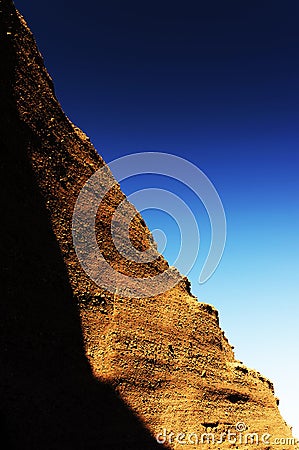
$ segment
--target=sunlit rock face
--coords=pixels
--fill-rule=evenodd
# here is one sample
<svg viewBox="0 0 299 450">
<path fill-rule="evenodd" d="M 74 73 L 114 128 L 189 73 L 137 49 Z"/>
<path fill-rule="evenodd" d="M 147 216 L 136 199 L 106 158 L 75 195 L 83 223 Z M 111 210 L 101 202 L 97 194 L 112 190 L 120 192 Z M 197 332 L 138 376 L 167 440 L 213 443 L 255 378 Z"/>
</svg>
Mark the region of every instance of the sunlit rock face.
<svg viewBox="0 0 299 450">
<path fill-rule="evenodd" d="M 292 433 L 281 417 L 271 381 L 235 360 L 233 350 L 219 326 L 218 313 L 212 306 L 200 302 L 191 294 L 188 279 L 182 278 L 169 290 L 166 285 L 159 295 L 139 298 L 127 296 L 118 285 L 117 273 L 141 279 L 152 278 L 168 270 L 168 264 L 159 253 L 154 261 L 140 264 L 129 261 L 116 250 L 111 234 L 111 221 L 116 208 L 126 198 L 116 182 L 97 210 L 95 228 L 98 247 L 116 274 L 114 293 L 105 290 L 105 267 L 95 267 L 101 274 L 103 284 L 96 284 L 82 268 L 73 245 L 72 226 L 74 208 L 80 191 L 93 174 L 106 165 L 86 135 L 65 116 L 55 96 L 52 80 L 47 72 L 30 30 L 10 0 L 1 0 L 0 4 L 1 26 L 1 105 L 2 117 L 0 142 L 4 156 L 2 179 L 6 182 L 5 203 L 9 221 L 3 237 L 8 251 L 13 250 L 13 264 L 7 264 L 4 274 L 8 298 L 3 300 L 4 343 L 2 348 L 4 373 L 2 395 L 3 432 L 13 448 L 71 449 L 116 448 L 199 448 L 257 448 L 257 438 L 261 449 L 278 448 L 273 444 L 274 438 L 290 438 Z M 138 211 L 130 227 L 130 241 L 136 249 L 145 250 L 152 246 L 152 237 Z M 120 237 L 126 233 L 125 216 L 118 223 Z M 287 443 L 280 448 L 295 448 Z M 9 300 L 12 310 L 6 307 Z M 28 392 L 33 396 L 31 403 Z"/>
</svg>

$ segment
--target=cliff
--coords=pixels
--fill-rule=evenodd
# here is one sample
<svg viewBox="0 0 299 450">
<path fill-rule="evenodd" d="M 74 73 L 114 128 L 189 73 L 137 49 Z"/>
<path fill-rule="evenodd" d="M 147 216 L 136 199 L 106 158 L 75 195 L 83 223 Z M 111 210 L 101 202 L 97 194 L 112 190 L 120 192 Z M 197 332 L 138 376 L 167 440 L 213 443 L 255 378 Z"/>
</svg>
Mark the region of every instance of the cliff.
<svg viewBox="0 0 299 450">
<path fill-rule="evenodd" d="M 0 74 L 1 110 L 0 137 L 2 159 L 1 168 L 3 216 L 2 223 L 3 295 L 1 299 L 2 334 L 1 355 L 1 419 L 2 435 L 8 439 L 7 448 L 72 449 L 80 448 L 129 449 L 181 448 L 183 438 L 185 448 L 199 448 L 191 434 L 211 433 L 208 439 L 218 441 L 223 433 L 237 433 L 239 441 L 208 444 L 206 435 L 201 448 L 254 448 L 256 441 L 251 445 L 243 441 L 246 433 L 258 433 L 261 449 L 278 448 L 273 443 L 274 438 L 291 438 L 291 432 L 280 415 L 271 382 L 255 371 L 249 369 L 235 359 L 232 349 L 219 326 L 218 313 L 212 306 L 200 303 L 190 293 L 188 280 L 183 278 L 173 287 L 160 294 L 149 297 L 128 295 L 116 286 L 115 292 L 109 292 L 95 283 L 82 268 L 73 245 L 72 225 L 74 209 L 81 189 L 96 171 L 106 166 L 86 135 L 65 116 L 55 96 L 53 85 L 29 28 L 10 0 L 0 0 L 1 64 Z M 97 244 L 114 271 L 132 277 L 146 279 L 164 273 L 169 267 L 160 254 L 152 263 L 139 264 L 127 260 L 115 249 L 110 228 L 113 213 L 125 197 L 116 181 L 103 200 L 97 212 L 95 221 Z M 152 236 L 137 211 L 130 229 L 130 239 L 138 250 L 145 250 L 151 246 Z M 125 236 L 126 209 L 118 224 L 120 236 Z M 105 279 L 105 268 L 97 267 Z M 176 276 L 176 271 L 170 271 L 169 276 Z M 295 448 L 286 444 L 279 448 Z M 156 443 L 157 434 L 163 443 Z M 162 438 L 167 429 L 167 439 Z"/>
</svg>

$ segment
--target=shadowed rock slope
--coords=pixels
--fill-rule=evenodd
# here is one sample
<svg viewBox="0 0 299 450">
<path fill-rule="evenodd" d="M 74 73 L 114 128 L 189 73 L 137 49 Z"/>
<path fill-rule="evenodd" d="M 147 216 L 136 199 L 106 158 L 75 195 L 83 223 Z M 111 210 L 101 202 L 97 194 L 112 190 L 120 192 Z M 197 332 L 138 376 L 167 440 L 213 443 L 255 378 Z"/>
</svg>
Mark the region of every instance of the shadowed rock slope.
<svg viewBox="0 0 299 450">
<path fill-rule="evenodd" d="M 105 165 L 85 134 L 71 123 L 64 114 L 55 96 L 53 85 L 30 31 L 10 0 L 0 0 L 1 30 L 1 118 L 0 122 L 2 199 L 6 218 L 2 232 L 5 294 L 1 299 L 1 397 L 1 426 L 11 448 L 70 449 L 163 448 L 154 438 L 165 429 L 173 433 L 168 448 L 180 448 L 182 444 L 175 439 L 178 433 L 186 433 L 186 440 L 193 431 L 201 440 L 201 433 L 214 433 L 216 442 L 224 432 L 236 432 L 236 423 L 243 422 L 248 427 L 236 444 L 227 441 L 207 444 L 205 435 L 202 448 L 255 448 L 256 444 L 245 444 L 245 433 L 270 434 L 269 438 L 259 444 L 260 449 L 278 448 L 273 443 L 274 438 L 291 438 L 291 431 L 280 416 L 271 381 L 236 361 L 231 347 L 219 326 L 218 313 L 212 306 L 200 303 L 190 293 L 188 279 L 183 279 L 173 288 L 162 294 L 148 298 L 128 298 L 107 292 L 88 277 L 77 259 L 72 240 L 72 216 L 79 192 L 95 171 Z M 116 182 L 104 199 L 97 213 L 96 232 L 98 245 L 109 264 L 118 272 L 135 277 L 148 278 L 163 272 L 168 268 L 167 262 L 159 254 L 154 262 L 145 264 L 130 263 L 116 251 L 112 240 L 110 226 L 115 208 L 126 198 Z M 137 211 L 130 229 L 131 242 L 140 250 L 148 249 L 153 238 Z M 199 446 L 186 441 L 184 447 L 194 449 Z M 119 234 L 126 233 L 120 221 Z M 284 450 L 295 446 L 281 445 Z"/>
</svg>

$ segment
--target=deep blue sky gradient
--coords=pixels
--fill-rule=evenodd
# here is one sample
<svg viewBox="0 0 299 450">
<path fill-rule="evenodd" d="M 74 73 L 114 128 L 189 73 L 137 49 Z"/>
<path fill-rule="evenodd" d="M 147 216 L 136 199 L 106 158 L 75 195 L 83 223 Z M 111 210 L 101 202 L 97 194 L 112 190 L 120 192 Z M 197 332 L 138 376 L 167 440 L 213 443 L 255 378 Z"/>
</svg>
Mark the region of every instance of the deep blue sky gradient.
<svg viewBox="0 0 299 450">
<path fill-rule="evenodd" d="M 237 356 L 272 379 L 281 398 L 281 411 L 299 435 L 298 410 L 298 339 L 299 237 L 298 179 L 299 107 L 299 4 L 297 0 L 275 1 L 254 0 L 250 2 L 232 1 L 146 2 L 57 1 L 17 0 L 16 4 L 31 26 L 55 83 L 57 95 L 67 115 L 90 136 L 93 143 L 107 162 L 126 154 L 144 151 L 159 151 L 172 153 L 190 160 L 205 172 L 218 190 L 226 211 L 228 226 L 227 247 L 221 263 L 214 276 L 205 284 L 199 287 L 197 280 L 210 240 L 209 224 L 202 207 L 187 189 L 154 177 L 135 177 L 121 185 L 126 193 L 151 185 L 173 189 L 187 201 L 199 219 L 203 244 L 199 259 L 190 276 L 193 292 L 202 300 L 213 304 L 220 310 L 221 322 L 230 340 L 236 347 Z M 162 214 L 148 212 L 144 215 L 151 229 L 165 226 L 169 233 L 166 255 L 171 262 L 176 253 L 177 237 L 175 226 Z"/>
</svg>

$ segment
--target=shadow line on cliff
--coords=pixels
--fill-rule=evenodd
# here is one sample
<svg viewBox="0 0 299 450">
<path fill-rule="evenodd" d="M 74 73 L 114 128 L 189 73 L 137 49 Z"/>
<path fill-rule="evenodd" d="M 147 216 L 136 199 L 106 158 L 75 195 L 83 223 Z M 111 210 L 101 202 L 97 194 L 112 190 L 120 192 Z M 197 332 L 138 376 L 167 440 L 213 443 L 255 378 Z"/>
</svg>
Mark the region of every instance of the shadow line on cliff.
<svg viewBox="0 0 299 450">
<path fill-rule="evenodd" d="M 16 17 L 12 1 L 2 2 L 0 87 L 1 101 L 0 145 L 1 149 L 1 200 L 2 210 L 1 231 L 2 263 L 0 311 L 1 317 L 0 391 L 1 399 L 0 425 L 2 444 L 8 450 L 40 449 L 44 450 L 115 449 L 162 449 L 138 418 L 118 396 L 111 387 L 100 382 L 94 378 L 84 352 L 82 333 L 78 312 L 60 250 L 51 227 L 49 217 L 31 167 L 27 152 L 31 145 L 39 145 L 38 139 L 25 124 L 20 121 L 14 99 L 15 54 L 12 42 L 7 33 Z"/>
</svg>

